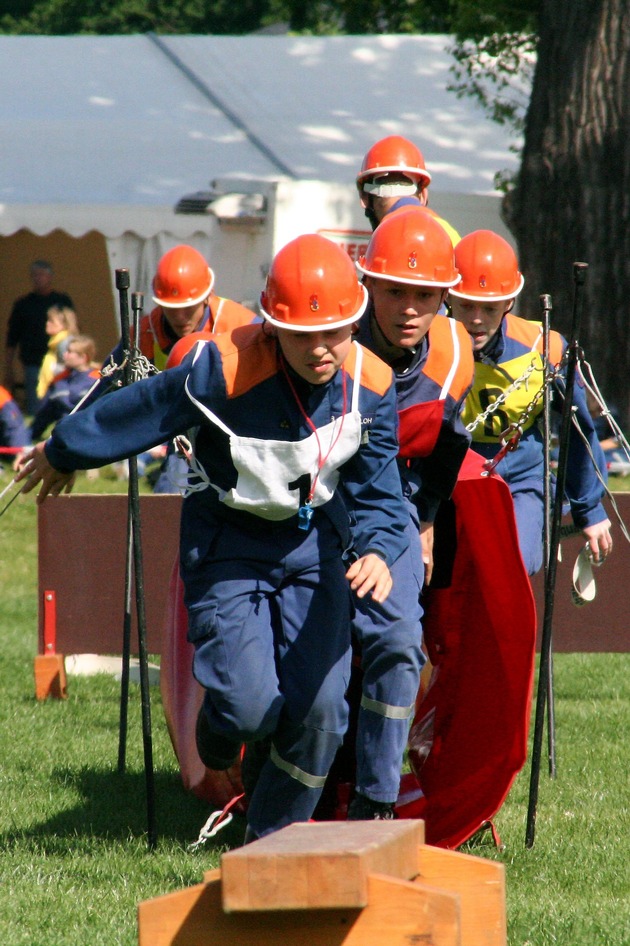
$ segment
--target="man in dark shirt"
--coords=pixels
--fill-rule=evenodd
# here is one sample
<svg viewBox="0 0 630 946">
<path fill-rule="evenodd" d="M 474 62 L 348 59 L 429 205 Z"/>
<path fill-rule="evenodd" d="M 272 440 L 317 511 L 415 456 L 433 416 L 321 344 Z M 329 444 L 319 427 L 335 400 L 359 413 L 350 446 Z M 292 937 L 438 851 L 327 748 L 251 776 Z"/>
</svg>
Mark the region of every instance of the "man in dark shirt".
<svg viewBox="0 0 630 946">
<path fill-rule="evenodd" d="M 4 384 L 9 391 L 13 391 L 15 384 L 14 362 L 16 353 L 23 366 L 27 413 L 32 415 L 36 412 L 38 401 L 36 392 L 38 373 L 47 348 L 49 339 L 46 331 L 46 321 L 49 308 L 54 305 L 73 308 L 73 302 L 69 296 L 52 288 L 54 273 L 52 265 L 44 260 L 36 260 L 31 264 L 30 271 L 33 287 L 31 292 L 15 301 L 9 318 L 6 342 L 5 377 Z"/>
</svg>

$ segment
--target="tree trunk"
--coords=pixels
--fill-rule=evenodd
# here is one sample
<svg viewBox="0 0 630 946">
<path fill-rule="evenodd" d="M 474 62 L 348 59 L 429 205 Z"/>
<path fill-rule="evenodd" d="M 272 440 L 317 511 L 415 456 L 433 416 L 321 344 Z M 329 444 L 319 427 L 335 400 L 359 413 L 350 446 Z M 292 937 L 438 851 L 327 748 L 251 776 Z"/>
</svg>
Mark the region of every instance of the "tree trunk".
<svg viewBox="0 0 630 946">
<path fill-rule="evenodd" d="M 573 262 L 588 262 L 580 342 L 610 407 L 616 404 L 626 425 L 630 417 L 630 6 L 626 0 L 543 0 L 537 64 L 526 124 L 523 156 L 518 185 L 505 202 L 504 216 L 518 243 L 519 257 L 526 280 L 519 312 L 529 318 L 540 317 L 539 294 L 550 293 L 553 302 L 552 327 L 569 334 L 574 299 Z"/>
</svg>

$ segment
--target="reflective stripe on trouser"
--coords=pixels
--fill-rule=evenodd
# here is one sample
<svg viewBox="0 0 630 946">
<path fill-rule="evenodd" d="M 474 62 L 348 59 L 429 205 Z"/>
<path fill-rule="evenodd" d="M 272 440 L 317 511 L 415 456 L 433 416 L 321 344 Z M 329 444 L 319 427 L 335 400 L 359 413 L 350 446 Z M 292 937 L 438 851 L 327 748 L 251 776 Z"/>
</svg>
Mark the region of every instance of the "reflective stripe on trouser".
<svg viewBox="0 0 630 946">
<path fill-rule="evenodd" d="M 363 695 L 358 717 L 356 789 L 376 801 L 391 802 L 397 799 L 403 756 L 407 742 L 409 725 L 418 690 L 420 671 L 424 660 L 421 649 L 422 637 L 420 595 L 423 571 L 417 523 L 410 521 L 408 528 L 410 547 L 392 566 L 393 585 L 389 597 L 381 604 L 374 603 L 370 596 L 355 601 L 356 611 L 353 628 L 360 645 Z"/>
<path fill-rule="evenodd" d="M 409 705 L 404 707 L 392 705 L 368 698 L 364 694 L 361 700 L 361 708 L 365 709 L 389 719 L 398 719 L 407 720 L 410 718 L 415 702 Z"/>
<path fill-rule="evenodd" d="M 273 745 L 269 760 L 265 763 L 248 806 L 247 817 L 248 824 L 259 837 L 295 822 L 309 821 L 320 798 L 326 779 L 326 775 L 331 766 L 343 737 L 338 733 L 312 729 L 303 732 L 299 741 L 283 752 Z M 317 762 L 309 761 L 309 771 L 292 761 L 301 756 Z M 286 741 L 279 726 L 278 736 L 274 738 L 274 742 Z"/>
<path fill-rule="evenodd" d="M 204 705 L 211 730 L 231 739 L 249 741 L 271 735 L 279 758 L 286 764 L 284 769 L 269 761 L 264 767 L 248 808 L 248 822 L 259 837 L 296 820 L 309 820 L 322 790 L 317 781 L 325 778 L 347 726 L 347 707 L 344 697 L 350 669 L 350 598 L 338 541 L 328 519 L 322 516 L 316 527 L 307 532 L 277 530 L 271 543 L 268 536 L 248 536 L 225 522 L 219 525 L 206 562 L 185 577 L 189 611 L 189 640 L 195 645 L 194 674 L 206 691 Z M 294 776 L 301 771 L 316 780 L 313 787 Z M 323 550 L 330 549 L 332 557 L 319 562 Z"/>
</svg>

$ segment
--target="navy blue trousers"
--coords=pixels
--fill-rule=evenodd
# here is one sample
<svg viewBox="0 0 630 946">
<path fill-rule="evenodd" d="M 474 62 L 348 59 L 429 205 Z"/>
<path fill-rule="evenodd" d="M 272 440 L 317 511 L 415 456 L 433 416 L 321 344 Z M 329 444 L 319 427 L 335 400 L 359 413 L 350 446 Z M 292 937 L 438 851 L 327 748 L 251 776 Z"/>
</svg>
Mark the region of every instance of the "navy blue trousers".
<svg viewBox="0 0 630 946">
<path fill-rule="evenodd" d="M 410 719 L 414 709 L 424 657 L 421 650 L 422 634 L 420 596 L 424 572 L 416 510 L 408 525 L 409 548 L 392 566 L 393 587 L 385 603 L 377 604 L 369 595 L 362 599 L 356 599 L 353 631 L 360 646 L 361 666 L 363 674 L 362 697 L 358 717 L 356 790 L 375 801 L 394 802 L 398 795 L 403 756 L 407 742 Z"/>
<path fill-rule="evenodd" d="M 228 522 L 217 521 L 209 536 L 203 535 L 207 554 L 193 566 L 181 567 L 189 618 L 189 639 L 195 648 L 193 673 L 205 690 L 204 706 L 211 729 L 224 736 L 246 742 L 272 737 L 272 749 L 248 805 L 248 824 L 258 837 L 311 817 L 347 725 L 347 705 L 344 698 L 350 670 L 350 595 L 339 537 L 326 517 L 320 514 L 307 534 L 296 528 L 274 528 L 248 533 Z"/>
</svg>

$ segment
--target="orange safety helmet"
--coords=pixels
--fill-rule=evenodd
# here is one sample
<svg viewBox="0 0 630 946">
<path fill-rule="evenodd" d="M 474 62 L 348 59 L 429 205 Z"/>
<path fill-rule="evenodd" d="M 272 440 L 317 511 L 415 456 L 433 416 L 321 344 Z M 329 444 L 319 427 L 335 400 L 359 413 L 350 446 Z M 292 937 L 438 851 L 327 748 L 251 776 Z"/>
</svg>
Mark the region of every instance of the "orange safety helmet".
<svg viewBox="0 0 630 946">
<path fill-rule="evenodd" d="M 153 300 L 157 305 L 167 308 L 179 308 L 195 305 L 206 299 L 211 293 L 214 283 L 214 273 L 201 253 L 191 246 L 182 244 L 175 247 L 165 253 L 160 259 L 153 282 Z"/>
<path fill-rule="evenodd" d="M 457 267 L 461 275 L 461 281 L 450 291 L 452 295 L 476 301 L 499 301 L 512 299 L 520 293 L 524 283 L 524 278 L 520 272 L 516 255 L 509 243 L 495 232 L 488 230 L 477 230 L 467 235 L 460 240 L 455 249 L 455 258 Z"/>
<path fill-rule="evenodd" d="M 387 185 L 386 181 L 370 183 L 370 179 L 379 178 L 390 173 L 401 173 L 410 177 L 414 184 L 413 193 L 420 184 L 423 188 L 429 184 L 431 177 L 425 166 L 424 158 L 419 148 L 402 136 L 393 135 L 384 138 L 375 143 L 365 155 L 356 181 L 359 191 L 365 190 L 378 196 L 389 196 L 380 192 Z M 400 183 L 396 192 L 402 194 Z"/>
<path fill-rule="evenodd" d="M 453 246 L 449 235 L 427 208 L 419 207 L 403 207 L 386 215 L 372 235 L 365 255 L 360 258 L 356 265 L 361 273 L 374 277 L 409 284 L 448 288 L 459 282 L 460 277 L 455 265 Z"/>
<path fill-rule="evenodd" d="M 182 337 L 175 344 L 169 353 L 166 365 L 166 369 L 177 367 L 195 346 L 199 342 L 207 342 L 211 340 L 212 336 L 208 333 L 198 331 Z"/>
<path fill-rule="evenodd" d="M 260 306 L 264 318 L 275 327 L 297 331 L 325 331 L 353 323 L 361 317 L 367 305 L 367 292 L 358 280 L 355 268 L 347 252 L 330 240 L 318 234 L 305 234 L 297 237 L 282 248 L 273 259 L 265 288 L 261 295 Z"/>
</svg>

